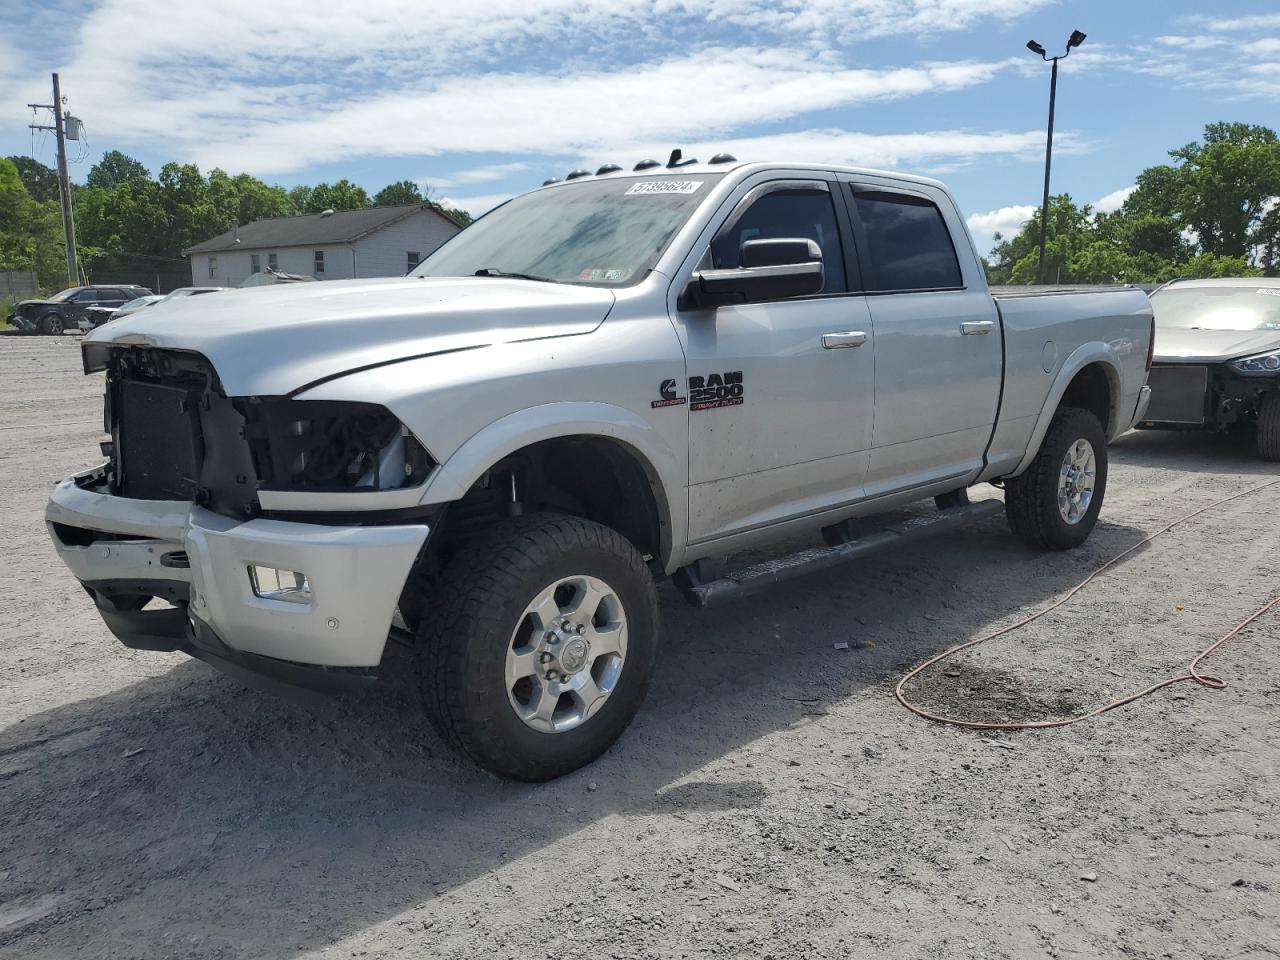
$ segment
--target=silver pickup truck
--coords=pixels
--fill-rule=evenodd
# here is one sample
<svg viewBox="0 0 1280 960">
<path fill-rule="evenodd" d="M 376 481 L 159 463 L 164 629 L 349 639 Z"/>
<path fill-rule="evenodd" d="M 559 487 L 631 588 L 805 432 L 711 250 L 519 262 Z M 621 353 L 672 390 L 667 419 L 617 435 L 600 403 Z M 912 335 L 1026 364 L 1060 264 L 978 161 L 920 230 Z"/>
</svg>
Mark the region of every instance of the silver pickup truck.
<svg viewBox="0 0 1280 960">
<path fill-rule="evenodd" d="M 937 181 L 858 169 L 797 164 L 672 161 L 574 174 L 511 200 L 460 233 L 406 277 L 269 287 L 164 303 L 96 330 L 82 344 L 86 372 L 106 371 L 106 463 L 57 485 L 46 514 L 56 549 L 125 646 L 188 653 L 249 681 L 338 690 L 372 682 L 391 638 L 414 646 L 427 716 L 449 744 L 502 776 L 541 781 L 577 768 L 608 748 L 634 715 L 649 683 L 659 632 L 655 584 L 667 577 L 700 605 L 914 536 L 927 522 L 875 529 L 874 515 L 935 497 L 940 521 L 971 519 L 1001 502 L 968 503 L 966 488 L 983 482 L 1002 486 L 1011 529 L 1034 548 L 1061 550 L 1082 544 L 1097 520 L 1107 481 L 1107 443 L 1145 414 L 1153 314 L 1137 289 L 992 296 L 956 203 Z M 752 570 L 724 573 L 715 558 L 807 530 L 822 530 L 830 547 Z"/>
</svg>

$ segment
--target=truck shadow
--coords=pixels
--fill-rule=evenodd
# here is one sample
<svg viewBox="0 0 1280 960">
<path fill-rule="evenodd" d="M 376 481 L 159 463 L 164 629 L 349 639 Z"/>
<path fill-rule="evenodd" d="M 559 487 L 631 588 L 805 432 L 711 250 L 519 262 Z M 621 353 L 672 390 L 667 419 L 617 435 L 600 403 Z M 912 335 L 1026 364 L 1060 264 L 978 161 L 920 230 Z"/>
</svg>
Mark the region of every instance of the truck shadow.
<svg viewBox="0 0 1280 960">
<path fill-rule="evenodd" d="M 1275 475 L 1276 465 L 1262 460 L 1258 457 L 1254 431 L 1247 430 L 1224 434 L 1214 434 L 1198 431 L 1133 430 L 1117 439 L 1111 446 L 1112 463 L 1134 466 L 1176 469 L 1183 472 Z"/>
<path fill-rule="evenodd" d="M 629 732 L 597 764 L 548 785 L 502 783 L 449 756 L 420 718 L 407 661 L 397 660 L 396 676 L 364 696 L 305 708 L 245 689 L 193 660 L 112 693 L 59 707 L 0 731 L 0 789 L 6 797 L 0 878 L 0 950 L 36 957 L 105 954 L 124 946 L 136 956 L 287 957 L 317 949 L 370 926 L 414 914 L 419 931 L 435 898 L 611 816 L 638 830 L 646 818 L 760 806 L 774 778 L 802 775 L 771 754 L 710 780 L 705 769 L 762 737 L 813 722 L 824 708 L 859 696 L 891 698 L 892 683 L 905 666 L 1063 591 L 1093 565 L 1142 539 L 1135 528 L 1102 523 L 1087 546 L 1070 555 L 1035 555 L 1018 545 L 997 517 L 929 543 L 811 577 L 719 610 L 695 611 L 663 589 L 664 647 L 650 697 Z M 838 746 L 852 769 L 894 749 L 884 736 L 841 731 Z M 902 713 L 903 727 L 921 722 Z"/>
</svg>

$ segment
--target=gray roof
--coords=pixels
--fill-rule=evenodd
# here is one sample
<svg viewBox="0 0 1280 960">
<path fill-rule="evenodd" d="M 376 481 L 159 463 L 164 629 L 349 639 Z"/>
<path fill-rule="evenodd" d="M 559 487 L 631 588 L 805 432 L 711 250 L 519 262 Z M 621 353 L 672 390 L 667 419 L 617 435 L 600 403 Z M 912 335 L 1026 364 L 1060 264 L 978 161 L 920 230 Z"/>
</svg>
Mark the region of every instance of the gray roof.
<svg viewBox="0 0 1280 960">
<path fill-rule="evenodd" d="M 221 235 L 194 245 L 183 251 L 184 255 L 239 250 L 249 250 L 352 242 L 417 212 L 424 211 L 439 217 L 456 226 L 453 220 L 428 203 L 402 206 L 379 207 L 336 212 L 328 215 L 320 214 L 264 219 L 232 229 Z"/>
</svg>

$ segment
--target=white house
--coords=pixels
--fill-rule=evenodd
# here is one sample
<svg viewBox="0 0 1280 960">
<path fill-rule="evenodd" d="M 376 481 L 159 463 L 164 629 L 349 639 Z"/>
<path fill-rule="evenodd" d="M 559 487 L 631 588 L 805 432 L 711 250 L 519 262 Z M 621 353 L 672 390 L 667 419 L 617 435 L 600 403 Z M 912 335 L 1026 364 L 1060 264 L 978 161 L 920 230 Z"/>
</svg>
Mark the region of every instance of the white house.
<svg viewBox="0 0 1280 960">
<path fill-rule="evenodd" d="M 260 220 L 236 228 L 182 251 L 191 258 L 193 286 L 237 286 L 254 274 L 269 269 L 323 280 L 393 276 L 402 276 L 461 229 L 457 223 L 429 203 L 404 206 L 382 207 Z"/>
</svg>

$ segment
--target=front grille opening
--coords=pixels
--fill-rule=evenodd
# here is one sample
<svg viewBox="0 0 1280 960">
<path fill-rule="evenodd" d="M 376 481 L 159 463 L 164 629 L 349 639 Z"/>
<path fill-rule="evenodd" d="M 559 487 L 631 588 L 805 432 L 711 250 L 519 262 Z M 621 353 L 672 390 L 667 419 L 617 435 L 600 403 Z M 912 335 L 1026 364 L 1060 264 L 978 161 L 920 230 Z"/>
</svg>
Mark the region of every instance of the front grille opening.
<svg viewBox="0 0 1280 960">
<path fill-rule="evenodd" d="M 113 542 L 140 542 L 145 538 L 96 530 L 53 521 L 52 526 L 57 541 L 67 547 L 85 547 L 96 543 L 108 541 Z"/>
</svg>

